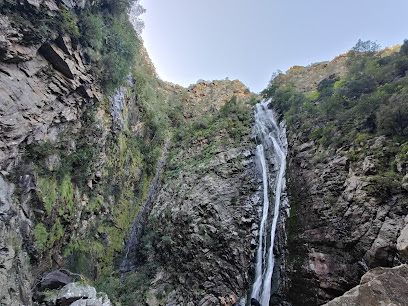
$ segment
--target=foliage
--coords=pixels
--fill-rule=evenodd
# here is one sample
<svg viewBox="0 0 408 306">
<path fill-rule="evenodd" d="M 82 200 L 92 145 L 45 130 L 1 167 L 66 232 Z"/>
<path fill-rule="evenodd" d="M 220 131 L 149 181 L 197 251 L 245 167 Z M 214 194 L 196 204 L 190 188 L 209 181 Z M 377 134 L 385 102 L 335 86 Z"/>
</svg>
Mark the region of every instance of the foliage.
<svg viewBox="0 0 408 306">
<path fill-rule="evenodd" d="M 405 39 L 402 45 L 400 50 L 400 54 L 404 56 L 408 55 L 408 40 L 406 39 Z"/>
<path fill-rule="evenodd" d="M 70 10 L 64 7 L 62 7 L 61 11 L 60 9 L 61 19 L 60 28 L 60 32 L 64 32 L 69 34 L 74 38 L 79 38 L 80 35 L 78 27 L 75 20 L 75 15 L 72 10 Z"/>
<path fill-rule="evenodd" d="M 371 40 L 363 41 L 360 39 L 359 39 L 355 46 L 352 49 L 352 51 L 359 52 L 366 52 L 373 53 L 379 50 L 380 46 L 380 45 L 375 42 L 369 41 Z"/>
<path fill-rule="evenodd" d="M 397 94 L 393 95 L 390 99 L 388 104 L 384 105 L 377 113 L 377 120 L 380 131 L 388 135 L 395 135 L 408 136 L 408 95 L 405 91 L 405 93 Z"/>
<path fill-rule="evenodd" d="M 102 1 L 102 8 L 107 8 L 108 14 L 103 14 L 100 9 L 95 6 L 81 12 L 80 16 L 79 26 L 81 34 L 81 41 L 83 45 L 87 47 L 89 59 L 93 64 L 94 70 L 100 77 L 102 85 L 106 93 L 111 94 L 121 85 L 123 85 L 131 70 L 132 65 L 128 64 L 133 62 L 140 47 L 140 43 L 136 33 L 132 25 L 125 14 L 129 7 L 132 1 Z"/>
<path fill-rule="evenodd" d="M 335 75 L 323 80 L 317 85 L 317 90 L 306 96 L 298 92 L 288 83 L 272 82 L 264 92 L 265 98 L 273 98 L 273 105 L 284 114 L 284 118 L 288 120 L 289 124 L 300 124 L 302 130 L 308 130 L 313 125 L 315 130 L 309 132 L 311 139 L 319 140 L 323 145 L 341 145 L 352 139 L 356 127 L 359 131 L 369 133 L 370 135 L 383 134 L 390 136 L 407 136 L 407 99 L 405 94 L 408 82 L 406 78 L 401 79 L 408 67 L 405 51 L 380 56 L 377 44 L 369 41 L 364 42 L 360 40 L 349 54 L 349 73 L 339 80 Z M 327 130 L 330 125 L 332 132 L 325 137 L 321 134 L 315 134 L 319 131 Z M 402 50 L 408 45 L 405 41 Z"/>
<path fill-rule="evenodd" d="M 43 223 L 39 223 L 35 226 L 34 231 L 34 236 L 37 243 L 37 247 L 39 250 L 43 250 L 46 248 L 46 244 L 48 239 L 48 233 L 46 228 Z"/>
<path fill-rule="evenodd" d="M 318 83 L 314 92 L 304 94 L 294 89 L 290 75 L 272 82 L 263 92 L 265 97 L 272 100 L 272 105 L 280 111 L 297 138 L 303 142 L 314 141 L 317 148 L 311 162 L 321 164 L 336 155 L 343 154 L 349 159 L 351 169 L 363 169 L 366 161 L 372 162 L 375 167 L 363 175 L 366 180 L 365 189 L 370 196 L 382 197 L 402 188 L 404 171 L 408 158 L 406 153 L 408 149 L 408 101 L 408 40 L 404 42 L 399 52 L 379 51 L 377 44 L 360 40 L 351 52 L 347 53 L 347 73 L 340 78 L 334 74 Z M 337 198 L 328 195 L 326 199 L 329 203 L 335 203 Z"/>
<path fill-rule="evenodd" d="M 56 178 L 47 178 L 39 177 L 38 181 L 40 193 L 42 200 L 44 203 L 47 215 L 51 215 L 53 208 L 54 207 L 56 203 L 58 198 L 57 187 L 57 183 L 55 179 Z"/>
</svg>

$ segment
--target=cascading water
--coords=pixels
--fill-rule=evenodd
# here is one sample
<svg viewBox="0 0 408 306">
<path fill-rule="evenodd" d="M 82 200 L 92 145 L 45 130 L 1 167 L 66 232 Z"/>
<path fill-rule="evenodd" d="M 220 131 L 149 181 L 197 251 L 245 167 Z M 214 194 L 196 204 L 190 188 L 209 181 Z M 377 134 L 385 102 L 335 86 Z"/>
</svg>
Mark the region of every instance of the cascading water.
<svg viewBox="0 0 408 306">
<path fill-rule="evenodd" d="M 263 190 L 263 205 L 262 216 L 259 231 L 259 240 L 256 258 L 255 277 L 251 296 L 259 300 L 262 306 L 268 306 L 271 295 L 272 277 L 275 263 L 275 259 L 273 251 L 275 240 L 275 236 L 281 203 L 281 195 L 284 188 L 284 178 L 286 163 L 286 149 L 287 145 L 285 131 L 285 127 L 278 127 L 274 117 L 273 111 L 268 108 L 268 101 L 264 101 L 256 104 L 255 121 L 255 125 L 256 135 L 259 142 L 256 153 L 259 159 L 262 170 Z M 269 208 L 270 206 L 269 194 L 274 189 L 274 199 L 273 215 Z M 269 163 L 274 164 L 274 169 L 269 169 Z M 275 178 L 269 174 L 276 174 Z"/>
</svg>

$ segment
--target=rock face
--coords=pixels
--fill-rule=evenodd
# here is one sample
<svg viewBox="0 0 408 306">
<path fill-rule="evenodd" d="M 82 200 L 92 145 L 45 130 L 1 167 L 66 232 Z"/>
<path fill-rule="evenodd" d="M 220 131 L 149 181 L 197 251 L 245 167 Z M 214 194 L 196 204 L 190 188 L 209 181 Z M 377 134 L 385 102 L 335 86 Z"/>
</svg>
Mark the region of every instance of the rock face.
<svg viewBox="0 0 408 306">
<path fill-rule="evenodd" d="M 311 304 L 318 304 L 331 299 L 352 287 L 368 269 L 380 266 L 391 267 L 406 262 L 397 250 L 397 238 L 400 237 L 399 249 L 404 250 L 404 234 L 399 234 L 404 226 L 404 219 L 407 212 L 407 198 L 405 193 L 397 190 L 377 190 L 371 189 L 365 160 L 356 163 L 339 154 L 320 151 L 314 143 L 302 144 L 300 136 L 291 132 L 289 137 L 290 147 L 289 173 L 291 190 L 291 216 L 289 220 L 288 241 L 289 260 L 288 273 L 291 280 L 290 299 L 295 305 L 300 305 L 307 301 Z M 374 146 L 382 139 L 374 139 L 370 143 Z"/>
<path fill-rule="evenodd" d="M 353 306 L 362 305 L 360 306 L 383 305 L 406 305 L 408 298 L 408 293 L 406 289 L 408 284 L 408 265 L 402 265 L 392 268 L 376 268 L 366 273 L 362 278 L 359 285 L 350 290 L 340 297 L 336 298 L 325 305 L 330 306 L 339 306 L 344 305 Z"/>
<path fill-rule="evenodd" d="M 32 197 L 37 187 L 36 177 L 30 169 L 16 177 L 11 177 L 9 172 L 15 169 L 26 152 L 27 146 L 45 142 L 54 143 L 65 137 L 60 134 L 70 125 L 81 127 L 79 120 L 87 106 L 101 99 L 101 95 L 88 66 L 84 64 L 84 56 L 79 45 L 72 42 L 68 35 L 60 36 L 56 35 L 46 38 L 38 34 L 39 30 L 30 21 L 34 20 L 40 9 L 46 14 L 53 17 L 59 10 L 59 6 L 52 1 L 27 1 L 19 3 L 11 1 L 0 2 L 0 8 L 8 13 L 0 14 L 0 178 L 0 234 L 2 238 L 0 244 L 0 303 L 7 305 L 31 305 L 31 270 L 26 252 L 31 252 L 36 248 L 33 243 L 34 219 L 36 213 L 41 215 L 41 211 L 35 212 Z M 60 166 L 58 156 L 49 156 L 45 163 L 51 172 Z M 14 193 L 14 185 L 8 181 L 15 181 L 23 194 L 20 200 Z"/>
<path fill-rule="evenodd" d="M 254 145 L 245 135 L 245 141 L 232 143 L 225 129 L 209 131 L 209 125 L 203 124 L 202 129 L 207 136 L 194 138 L 186 145 L 175 142 L 170 150 L 168 170 L 164 175 L 163 184 L 153 205 L 142 240 L 140 265 L 147 263 L 155 263 L 157 271 L 146 296 L 148 305 L 219 305 L 219 297 L 232 292 L 245 299 L 250 283 L 259 215 L 258 206 L 260 197 L 258 188 L 260 184 L 256 175 L 253 155 L 250 153 Z M 214 118 L 217 118 L 217 107 L 221 108 L 224 102 L 220 102 L 218 95 L 209 97 L 210 103 L 209 108 L 214 107 Z M 229 88 L 218 82 L 218 89 L 224 96 L 230 94 Z M 247 101 L 252 95 L 248 93 L 242 101 Z M 220 141 L 222 136 L 226 137 L 224 146 Z M 194 109 L 189 105 L 186 113 Z M 246 134 L 250 133 L 251 127 L 247 127 Z M 201 126 L 197 122 L 191 126 Z M 198 88 L 193 94 L 198 94 Z M 195 120 L 200 121 L 200 115 Z"/>
<path fill-rule="evenodd" d="M 6 305 L 31 305 L 31 282 L 32 280 L 27 261 L 27 254 L 21 250 L 22 240 L 21 230 L 25 227 L 29 227 L 31 223 L 24 215 L 21 211 L 17 211 L 11 197 L 14 190 L 14 185 L 6 182 L 0 174 L 0 235 L 1 239 L 0 244 L 0 303 Z"/>
<path fill-rule="evenodd" d="M 58 290 L 49 290 L 41 296 L 41 299 L 35 301 L 38 305 L 57 306 L 55 305 L 62 306 L 110 306 L 112 305 L 109 299 L 105 293 L 97 293 L 95 288 L 91 286 L 78 283 L 69 283 L 64 286 Z M 57 273 L 53 271 L 53 276 L 47 275 L 48 279 L 55 278 Z"/>
<path fill-rule="evenodd" d="M 17 31 L 7 16 L 0 15 L 0 27 L 4 28 L 2 49 L 3 59 L 0 63 L 0 118 L 0 127 L 3 132 L 0 137 L 0 169 L 9 171 L 17 164 L 21 154 L 19 148 L 34 142 L 43 141 L 55 142 L 58 133 L 65 124 L 77 120 L 83 112 L 85 105 L 93 103 L 93 99 L 100 99 L 100 95 L 94 84 L 94 79 L 90 72 L 90 67 L 85 67 L 82 53 L 78 46 L 73 46 L 68 36 L 58 37 L 55 41 L 39 44 L 34 41 L 27 41 L 23 34 Z"/>
<path fill-rule="evenodd" d="M 155 281 L 152 292 L 157 292 L 161 290 L 161 283 L 170 277 L 172 282 L 177 289 L 171 299 L 175 304 L 185 304 L 192 302 L 196 305 L 217 305 L 217 297 L 232 291 L 242 297 L 248 287 L 248 276 L 252 263 L 252 249 L 251 242 L 255 237 L 251 230 L 256 227 L 257 216 L 254 202 L 248 195 L 252 193 L 255 187 L 251 181 L 250 173 L 243 173 L 242 157 L 246 163 L 250 163 L 252 159 L 246 159 L 240 149 L 228 149 L 217 152 L 209 164 L 205 174 L 189 174 L 185 173 L 162 189 L 154 206 L 149 220 L 150 226 L 156 226 L 157 222 L 163 222 L 164 228 L 163 235 L 168 235 L 171 240 L 169 245 L 164 244 L 157 246 L 163 251 L 161 261 L 169 265 L 163 268 L 163 275 Z M 200 294 L 196 291 L 199 287 L 204 291 Z M 167 226 L 172 226 L 172 229 L 166 230 Z M 177 186 L 181 183 L 178 190 Z"/>
<path fill-rule="evenodd" d="M 405 226 L 401 231 L 400 235 L 397 240 L 397 250 L 407 258 L 408 258 L 408 217 L 406 217 L 405 220 Z"/>
</svg>

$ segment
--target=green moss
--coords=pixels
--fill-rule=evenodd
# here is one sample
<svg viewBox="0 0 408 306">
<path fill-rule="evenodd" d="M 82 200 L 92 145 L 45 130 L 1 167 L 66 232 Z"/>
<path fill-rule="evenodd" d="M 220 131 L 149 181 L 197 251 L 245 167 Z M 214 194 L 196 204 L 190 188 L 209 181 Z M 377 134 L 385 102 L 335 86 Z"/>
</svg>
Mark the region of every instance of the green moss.
<svg viewBox="0 0 408 306">
<path fill-rule="evenodd" d="M 317 101 L 319 98 L 319 92 L 317 91 L 315 91 L 311 93 L 306 97 L 312 101 Z"/>
<path fill-rule="evenodd" d="M 74 187 L 71 181 L 71 177 L 68 175 L 66 175 L 63 180 L 60 187 L 61 196 L 61 200 L 63 204 L 67 210 L 70 214 L 73 214 L 74 210 Z"/>
<path fill-rule="evenodd" d="M 75 14 L 74 14 L 72 10 L 69 10 L 64 7 L 60 10 L 61 17 L 60 21 L 62 30 L 66 32 L 75 38 L 79 38 L 80 35 L 78 27 L 74 19 Z"/>
<path fill-rule="evenodd" d="M 366 188 L 366 190 L 372 193 L 376 193 L 384 191 L 390 191 L 393 189 L 399 188 L 401 187 L 402 179 L 402 175 L 398 173 L 396 173 L 392 171 L 388 171 L 380 174 L 375 175 L 369 178 L 369 183 L 370 183 Z"/>
<path fill-rule="evenodd" d="M 57 204 L 58 195 L 57 190 L 57 183 L 55 177 L 47 178 L 40 177 L 38 178 L 39 188 L 40 188 L 39 193 L 41 198 L 44 203 L 46 211 L 48 215 L 51 215 L 53 209 Z"/>
<path fill-rule="evenodd" d="M 64 234 L 64 228 L 62 224 L 61 223 L 59 218 L 57 218 L 53 226 L 49 235 L 48 244 L 49 247 L 52 248 L 55 242 L 59 241 L 63 236 Z"/>
<path fill-rule="evenodd" d="M 335 82 L 333 86 L 335 88 L 333 89 L 338 89 L 342 87 L 345 83 L 345 79 L 341 79 L 341 80 Z"/>
<path fill-rule="evenodd" d="M 44 250 L 47 244 L 48 237 L 49 235 L 43 223 L 39 223 L 35 226 L 34 231 L 34 236 L 37 243 L 37 248 L 40 250 Z"/>
</svg>

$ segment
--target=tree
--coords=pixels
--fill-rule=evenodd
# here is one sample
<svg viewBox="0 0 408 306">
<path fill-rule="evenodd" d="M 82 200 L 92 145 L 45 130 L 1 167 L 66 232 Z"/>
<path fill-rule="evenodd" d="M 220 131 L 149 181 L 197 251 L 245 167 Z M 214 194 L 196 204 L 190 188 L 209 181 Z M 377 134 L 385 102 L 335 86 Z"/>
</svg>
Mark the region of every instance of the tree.
<svg viewBox="0 0 408 306">
<path fill-rule="evenodd" d="M 403 45 L 401 46 L 400 53 L 402 55 L 408 55 L 408 39 L 405 39 Z"/>
<path fill-rule="evenodd" d="M 408 93 L 400 93 L 402 94 L 395 95 L 391 98 L 388 105 L 382 108 L 377 114 L 377 120 L 381 131 L 388 135 L 393 135 L 408 136 Z"/>
<path fill-rule="evenodd" d="M 352 48 L 352 52 L 353 51 L 361 53 L 373 53 L 379 50 L 380 46 L 380 45 L 375 42 L 369 41 L 371 40 L 363 41 L 360 39 L 359 39 L 355 46 Z"/>
</svg>

